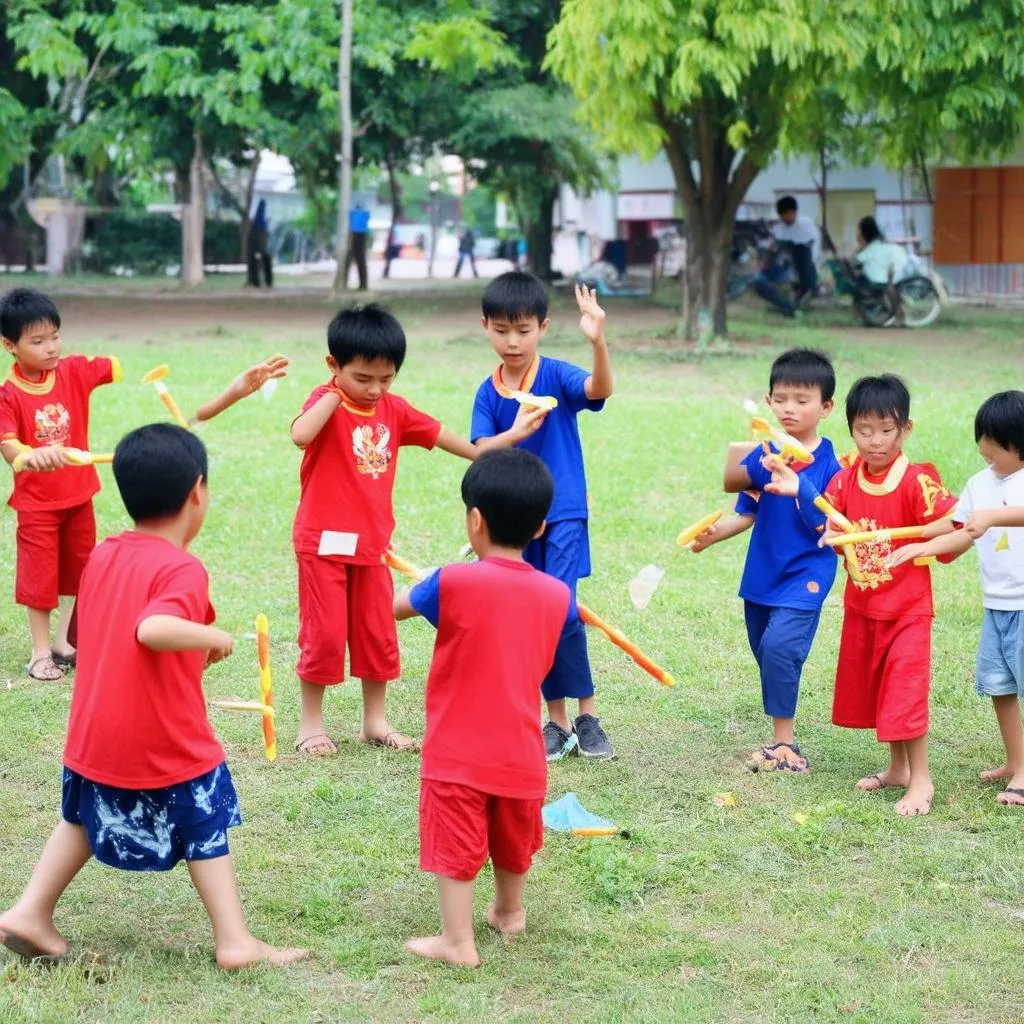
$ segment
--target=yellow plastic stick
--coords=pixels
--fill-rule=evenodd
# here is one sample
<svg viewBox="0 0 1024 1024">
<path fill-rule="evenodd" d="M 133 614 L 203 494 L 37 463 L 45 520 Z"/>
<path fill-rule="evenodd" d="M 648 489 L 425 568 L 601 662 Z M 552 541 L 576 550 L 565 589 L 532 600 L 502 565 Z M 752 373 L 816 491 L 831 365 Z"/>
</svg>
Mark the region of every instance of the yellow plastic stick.
<svg viewBox="0 0 1024 1024">
<path fill-rule="evenodd" d="M 269 714 L 265 713 L 262 721 L 267 761 L 274 761 L 276 757 L 276 731 L 273 708 L 273 699 L 269 639 L 269 620 L 265 614 L 260 613 L 256 618 L 257 646 L 260 680 L 261 704 L 269 709 Z"/>
<path fill-rule="evenodd" d="M 844 547 L 848 545 L 877 541 L 908 539 L 918 539 L 924 535 L 924 526 L 910 526 L 843 534 L 838 536 L 825 538 L 825 543 L 830 546 Z"/>
<path fill-rule="evenodd" d="M 518 391 L 513 391 L 510 397 L 514 399 L 521 404 L 529 407 L 553 409 L 558 405 L 557 399 L 552 396 L 535 395 L 528 392 Z"/>
<path fill-rule="evenodd" d="M 142 381 L 144 386 L 152 384 L 161 401 L 170 413 L 173 419 L 177 424 L 185 429 L 192 429 L 164 383 L 170 372 L 169 368 L 165 363 L 144 374 Z"/>
<path fill-rule="evenodd" d="M 681 547 L 685 547 L 691 543 L 705 531 L 717 522 L 724 514 L 724 510 L 719 510 L 704 517 L 695 523 L 683 530 L 677 537 L 677 545 Z"/>
<path fill-rule="evenodd" d="M 261 702 L 232 701 L 228 700 L 215 700 L 210 702 L 211 706 L 215 707 L 220 710 L 234 711 L 239 712 L 257 712 L 266 718 L 273 719 L 275 714 L 274 708 Z"/>
<path fill-rule="evenodd" d="M 575 828 L 570 831 L 570 835 L 580 837 L 613 836 L 619 835 L 620 831 L 617 827 L 594 827 L 592 828 Z"/>
<path fill-rule="evenodd" d="M 88 466 L 96 464 L 108 464 L 113 462 L 113 453 L 95 453 L 71 447 L 65 447 L 64 452 L 70 464 L 74 466 Z M 11 465 L 14 472 L 23 471 L 28 460 L 36 449 L 27 449 L 16 456 Z"/>
<path fill-rule="evenodd" d="M 761 417 L 755 416 L 751 420 L 751 435 L 753 439 L 765 444 L 772 441 L 779 449 L 779 453 L 784 459 L 788 458 L 807 464 L 813 463 L 815 457 L 803 444 L 790 435 L 774 427 L 766 420 Z"/>
<path fill-rule="evenodd" d="M 851 534 L 856 532 L 856 528 L 852 522 L 835 508 L 822 496 L 820 495 L 814 499 L 815 506 L 824 514 L 845 534 Z M 849 543 L 844 543 L 841 547 L 842 554 L 845 558 L 847 569 L 851 578 L 856 582 L 864 582 L 864 577 L 856 553 L 855 547 Z"/>
</svg>

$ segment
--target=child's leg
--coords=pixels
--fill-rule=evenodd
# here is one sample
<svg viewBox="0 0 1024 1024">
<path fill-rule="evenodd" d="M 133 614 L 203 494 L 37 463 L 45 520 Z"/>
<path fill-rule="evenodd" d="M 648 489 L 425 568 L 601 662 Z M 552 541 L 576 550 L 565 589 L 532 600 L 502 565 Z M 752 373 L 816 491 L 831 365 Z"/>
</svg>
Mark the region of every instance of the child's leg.
<svg viewBox="0 0 1024 1024">
<path fill-rule="evenodd" d="M 221 968 L 234 969 L 262 962 L 280 965 L 292 963 L 307 955 L 307 950 L 294 948 L 288 949 L 276 948 L 258 940 L 250 933 L 245 923 L 237 889 L 236 878 L 230 854 L 206 860 L 195 860 L 187 862 L 190 877 L 209 915 L 213 929 L 217 963 Z"/>
<path fill-rule="evenodd" d="M 520 799 L 495 796 L 488 805 L 488 846 L 494 868 L 496 897 L 487 912 L 488 923 L 507 938 L 524 932 L 526 927 L 526 914 L 523 904 L 523 893 L 533 857 L 543 846 L 543 799 Z"/>
<path fill-rule="evenodd" d="M 301 708 L 300 713 L 299 738 L 295 746 L 301 753 L 327 756 L 336 754 L 338 749 L 325 730 L 323 715 L 323 703 L 326 686 L 318 683 L 313 683 L 300 679 Z"/>
<path fill-rule="evenodd" d="M 74 649 L 70 644 L 68 635 L 81 578 L 89 558 L 96 545 L 96 524 L 93 503 L 89 501 L 75 508 L 67 510 L 61 523 L 59 545 L 58 586 L 60 611 L 53 648 L 54 653 L 66 658 L 74 654 Z"/>
<path fill-rule="evenodd" d="M 861 778 L 856 785 L 857 789 L 866 792 L 872 792 L 885 788 L 903 788 L 908 786 L 910 782 L 910 770 L 905 741 L 889 742 L 890 754 L 890 759 L 888 767 L 880 773 Z"/>
<path fill-rule="evenodd" d="M 522 902 L 528 873 L 516 874 L 495 866 L 494 871 L 496 891 L 496 898 L 487 910 L 487 921 L 490 926 L 504 935 L 510 937 L 524 932 L 526 928 L 526 912 Z"/>
<path fill-rule="evenodd" d="M 26 608 L 32 647 L 31 661 L 49 658 L 51 650 L 50 630 L 51 616 L 51 610 L 31 607 Z"/>
<path fill-rule="evenodd" d="M 438 936 L 411 938 L 406 944 L 406 948 L 419 956 L 442 961 L 458 966 L 479 967 L 480 960 L 476 949 L 473 928 L 473 902 L 474 880 L 465 881 L 437 875 L 442 925 L 442 933 Z"/>
<path fill-rule="evenodd" d="M 1010 805 L 1024 805 L 1024 796 L 1014 790 L 1024 790 L 1024 731 L 1021 724 L 1019 698 L 1015 695 L 993 697 L 993 704 L 1006 752 L 1006 763 L 1004 769 L 995 770 L 1007 774 L 983 773 L 993 778 L 1008 778 L 1007 788 L 997 799 L 999 803 Z"/>
<path fill-rule="evenodd" d="M 56 827 L 47 842 L 22 896 L 14 906 L 0 917 L 0 942 L 7 946 L 7 935 L 38 950 L 37 956 L 62 956 L 70 946 L 53 925 L 53 916 L 58 899 L 92 855 L 85 829 L 62 820 Z"/>
<path fill-rule="evenodd" d="M 929 813 L 934 795 L 934 788 L 929 774 L 928 761 L 927 734 L 903 742 L 909 770 L 909 782 L 906 793 L 896 805 L 896 812 L 902 816 L 914 816 L 925 815 Z"/>
<path fill-rule="evenodd" d="M 360 742 L 383 746 L 392 749 L 407 751 L 415 751 L 419 749 L 415 740 L 393 729 L 386 715 L 386 699 L 387 683 L 383 681 L 362 679 L 363 710 L 362 725 L 358 738 Z"/>
<path fill-rule="evenodd" d="M 52 649 L 54 653 L 65 656 L 69 656 L 75 652 L 69 641 L 69 631 L 74 611 L 76 598 L 72 595 L 61 595 L 58 621 Z"/>
</svg>

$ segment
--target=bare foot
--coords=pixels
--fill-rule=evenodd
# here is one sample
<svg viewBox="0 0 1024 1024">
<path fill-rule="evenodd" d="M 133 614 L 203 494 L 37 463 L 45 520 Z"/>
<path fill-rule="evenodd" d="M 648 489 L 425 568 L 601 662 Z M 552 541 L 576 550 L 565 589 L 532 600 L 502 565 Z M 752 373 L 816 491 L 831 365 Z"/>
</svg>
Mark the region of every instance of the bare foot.
<svg viewBox="0 0 1024 1024">
<path fill-rule="evenodd" d="M 994 783 L 1013 778 L 1014 772 L 1010 766 L 1004 764 L 1002 767 L 986 770 L 979 773 L 979 780 L 983 783 Z"/>
<path fill-rule="evenodd" d="M 406 949 L 423 958 L 442 961 L 455 966 L 477 967 L 481 964 L 475 945 L 471 940 L 465 943 L 454 943 L 442 935 L 409 939 L 405 945 Z"/>
<path fill-rule="evenodd" d="M 496 903 L 491 903 L 487 911 L 486 918 L 489 925 L 504 936 L 511 937 L 521 934 L 526 931 L 526 913 L 524 908 L 511 913 L 499 914 L 496 909 Z"/>
<path fill-rule="evenodd" d="M 304 958 L 308 955 L 308 950 L 299 948 L 277 948 L 253 938 L 249 944 L 218 949 L 216 953 L 216 961 L 219 967 L 226 970 L 235 970 L 264 963 L 274 966 L 286 966 Z"/>
<path fill-rule="evenodd" d="M 861 778 L 856 784 L 856 789 L 863 792 L 876 792 L 888 788 L 906 788 L 909 783 L 909 778 L 898 776 L 888 770 Z"/>
<path fill-rule="evenodd" d="M 358 741 L 363 744 L 391 749 L 404 752 L 418 752 L 420 747 L 418 742 L 392 729 L 386 725 L 383 730 L 370 732 L 364 728 L 358 735 Z"/>
<path fill-rule="evenodd" d="M 930 780 L 910 785 L 904 797 L 896 804 L 895 811 L 900 816 L 921 816 L 929 814 L 934 794 L 934 788 Z"/>
<path fill-rule="evenodd" d="M 27 959 L 63 957 L 68 951 L 71 945 L 57 930 L 50 921 L 41 922 L 31 918 L 19 916 L 13 910 L 0 917 L 0 945 Z"/>
<path fill-rule="evenodd" d="M 297 753 L 310 756 L 329 757 L 337 754 L 337 746 L 326 733 L 318 733 L 299 739 L 294 746 Z"/>
</svg>

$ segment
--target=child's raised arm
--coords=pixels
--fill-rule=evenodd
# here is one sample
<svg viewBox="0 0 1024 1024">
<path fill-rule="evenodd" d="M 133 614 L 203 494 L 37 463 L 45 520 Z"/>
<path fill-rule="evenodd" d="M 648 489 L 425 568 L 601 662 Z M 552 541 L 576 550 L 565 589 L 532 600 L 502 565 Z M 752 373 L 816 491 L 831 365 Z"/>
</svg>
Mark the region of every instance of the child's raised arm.
<svg viewBox="0 0 1024 1024">
<path fill-rule="evenodd" d="M 907 544 L 895 550 L 886 561 L 886 566 L 891 569 L 918 558 L 929 557 L 941 557 L 945 561 L 951 561 L 966 551 L 973 545 L 974 539 L 965 529 L 945 533 L 926 542 Z"/>
<path fill-rule="evenodd" d="M 591 374 L 585 382 L 584 389 L 587 399 L 591 401 L 606 400 L 613 392 L 614 383 L 610 360 L 610 356 L 604 333 L 606 313 L 598 304 L 596 294 L 587 285 L 575 285 L 575 295 L 581 315 L 580 328 L 593 347 L 593 361 Z"/>
<path fill-rule="evenodd" d="M 293 442 L 297 447 L 305 448 L 316 438 L 333 415 L 341 405 L 342 397 L 341 392 L 335 388 L 331 388 L 316 401 L 311 407 L 301 414 L 291 423 L 291 435 Z"/>
<path fill-rule="evenodd" d="M 508 430 L 493 436 L 479 438 L 475 444 L 445 428 L 441 430 L 436 446 L 447 452 L 472 461 L 485 452 L 494 449 L 513 446 L 536 432 L 550 410 L 546 408 L 538 408 L 523 405 L 520 409 L 512 426 Z"/>
<path fill-rule="evenodd" d="M 752 488 L 752 480 L 742 462 L 757 446 L 755 442 L 734 442 L 729 444 L 723 476 L 723 489 L 728 493 L 738 493 Z"/>
<path fill-rule="evenodd" d="M 194 415 L 191 422 L 196 423 L 203 422 L 211 419 L 242 399 L 256 392 L 270 379 L 278 379 L 286 376 L 286 370 L 289 363 L 288 358 L 282 355 L 275 355 L 242 372 L 220 395 L 201 406 Z"/>
<path fill-rule="evenodd" d="M 393 602 L 393 610 L 395 621 L 402 621 L 415 617 L 420 614 L 412 605 L 410 596 L 411 588 L 402 591 L 395 594 Z"/>
<path fill-rule="evenodd" d="M 231 635 L 215 627 L 202 624 L 191 620 L 168 614 L 154 614 L 142 620 L 136 629 L 136 638 L 140 644 L 152 650 L 160 652 L 203 650 L 208 652 L 207 664 L 213 664 L 229 656 L 233 649 L 233 639 Z"/>
</svg>

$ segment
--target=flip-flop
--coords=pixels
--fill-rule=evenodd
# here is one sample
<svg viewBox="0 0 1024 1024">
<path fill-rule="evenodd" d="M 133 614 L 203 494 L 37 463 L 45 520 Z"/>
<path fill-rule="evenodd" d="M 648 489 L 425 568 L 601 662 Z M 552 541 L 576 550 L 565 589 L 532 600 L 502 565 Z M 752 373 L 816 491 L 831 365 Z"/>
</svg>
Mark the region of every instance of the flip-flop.
<svg viewBox="0 0 1024 1024">
<path fill-rule="evenodd" d="M 51 658 L 55 666 L 64 669 L 75 669 L 77 661 L 77 651 L 67 655 L 51 650 Z"/>
<path fill-rule="evenodd" d="M 394 738 L 400 734 L 393 730 L 386 734 L 383 738 L 376 737 L 372 738 L 360 738 L 360 742 L 369 746 L 385 748 L 401 752 L 405 752 L 416 753 L 420 751 L 420 744 L 413 739 L 407 744 L 402 744 Z"/>
<path fill-rule="evenodd" d="M 996 801 L 1000 806 L 1017 807 L 1024 806 L 1024 788 L 1012 787 L 1007 787 L 997 796 Z M 1005 794 L 1010 794 L 1019 798 L 1016 800 L 1005 800 L 1000 798 Z"/>
<path fill-rule="evenodd" d="M 31 679 L 42 682 L 57 682 L 63 679 L 65 676 L 63 669 L 59 668 L 52 656 L 48 654 L 33 659 L 26 665 L 25 670 L 27 676 Z M 42 663 L 44 670 L 47 664 L 59 674 L 56 675 L 37 675 L 34 670 Z"/>
<path fill-rule="evenodd" d="M 328 757 L 337 755 L 337 746 L 327 733 L 320 733 L 299 739 L 295 744 L 294 748 L 297 753 L 315 757 Z M 309 749 L 310 745 L 318 741 L 323 741 L 326 740 L 334 749 L 333 751 L 321 752 L 316 752 Z"/>
<path fill-rule="evenodd" d="M 27 960 L 39 963 L 50 964 L 57 964 L 67 959 L 70 949 L 63 954 L 58 955 L 48 953 L 30 941 L 12 932 L 0 929 L 0 945 L 17 955 Z"/>
</svg>

